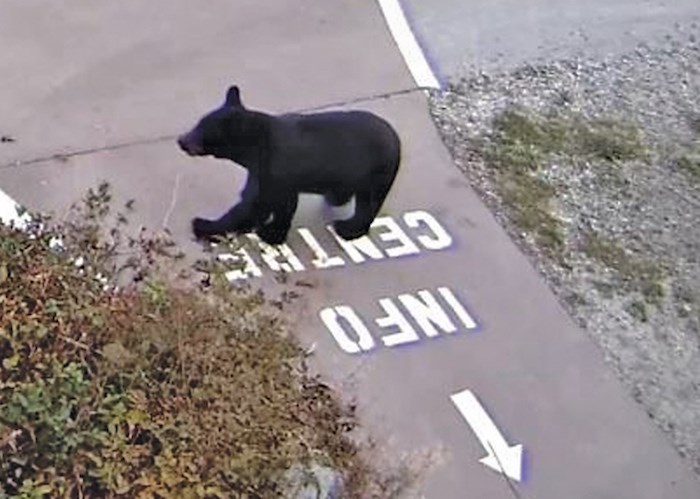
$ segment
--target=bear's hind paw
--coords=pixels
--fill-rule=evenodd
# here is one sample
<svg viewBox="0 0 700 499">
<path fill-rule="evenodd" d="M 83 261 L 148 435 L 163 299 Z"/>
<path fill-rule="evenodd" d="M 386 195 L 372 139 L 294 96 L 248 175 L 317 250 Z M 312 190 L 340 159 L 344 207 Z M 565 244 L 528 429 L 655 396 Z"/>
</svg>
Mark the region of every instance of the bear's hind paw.
<svg viewBox="0 0 700 499">
<path fill-rule="evenodd" d="M 339 236 L 345 240 L 351 240 L 359 238 L 365 235 L 369 232 L 369 227 L 364 227 L 358 226 L 350 221 L 348 220 L 340 220 L 333 223 L 335 231 Z"/>
<path fill-rule="evenodd" d="M 271 224 L 262 227 L 257 230 L 258 235 L 262 241 L 270 245 L 278 245 L 284 243 L 287 237 L 288 229 L 282 229 L 275 227 Z"/>
</svg>

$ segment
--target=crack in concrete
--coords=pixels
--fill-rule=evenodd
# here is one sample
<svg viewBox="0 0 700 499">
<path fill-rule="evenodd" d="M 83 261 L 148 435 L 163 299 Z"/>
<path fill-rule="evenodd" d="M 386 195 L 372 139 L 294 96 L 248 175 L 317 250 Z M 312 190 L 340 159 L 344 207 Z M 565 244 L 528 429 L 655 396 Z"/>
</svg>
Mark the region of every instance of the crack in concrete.
<svg viewBox="0 0 700 499">
<path fill-rule="evenodd" d="M 182 176 L 182 173 L 177 173 L 173 189 L 171 196 L 171 202 L 169 207 L 163 219 L 162 224 L 162 228 L 166 230 L 171 215 L 176 205 L 180 180 Z"/>
<path fill-rule="evenodd" d="M 56 153 L 25 160 L 18 160 L 7 163 L 0 164 L 0 169 L 7 169 L 25 166 L 37 165 L 54 161 L 65 161 L 70 158 L 88 155 L 103 152 L 113 151 L 141 145 L 149 145 L 176 139 L 178 135 L 174 134 L 169 134 L 150 138 L 116 143 L 107 146 L 78 149 L 72 151 Z M 419 91 L 429 92 L 430 87 L 423 87 L 415 86 L 409 88 L 365 96 L 352 99 L 289 111 L 292 113 L 297 113 L 317 111 L 334 107 L 340 107 L 365 102 L 370 102 L 394 97 Z"/>
</svg>

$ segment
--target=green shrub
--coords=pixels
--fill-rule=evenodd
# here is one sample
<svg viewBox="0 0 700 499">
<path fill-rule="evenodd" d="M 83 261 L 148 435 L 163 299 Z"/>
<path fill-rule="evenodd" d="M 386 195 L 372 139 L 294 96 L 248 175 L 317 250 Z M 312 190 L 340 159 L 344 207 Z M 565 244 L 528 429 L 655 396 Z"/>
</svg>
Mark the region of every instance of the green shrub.
<svg viewBox="0 0 700 499">
<path fill-rule="evenodd" d="M 374 478 L 348 434 L 356 425 L 353 406 L 341 404 L 328 386 L 307 372 L 303 353 L 263 294 L 216 284 L 207 288 L 175 287 L 152 272 L 154 256 L 164 245 L 147 238 L 131 239 L 128 246 L 141 248 L 140 257 L 118 266 L 112 258 L 120 240 L 115 231 L 102 243 L 104 208 L 105 189 L 89 193 L 83 225 L 74 221 L 57 225 L 55 230 L 21 232 L 0 224 L 0 497 L 277 497 L 284 491 L 284 473 L 295 464 L 318 462 L 344 472 L 350 496 L 362 496 Z M 120 289 L 107 288 L 101 274 L 113 283 L 118 268 L 135 270 L 134 279 Z M 50 250 L 51 239 L 60 229 L 65 250 Z M 72 256 L 80 251 L 88 264 L 79 269 Z M 117 224 L 126 224 L 120 214 Z"/>
</svg>

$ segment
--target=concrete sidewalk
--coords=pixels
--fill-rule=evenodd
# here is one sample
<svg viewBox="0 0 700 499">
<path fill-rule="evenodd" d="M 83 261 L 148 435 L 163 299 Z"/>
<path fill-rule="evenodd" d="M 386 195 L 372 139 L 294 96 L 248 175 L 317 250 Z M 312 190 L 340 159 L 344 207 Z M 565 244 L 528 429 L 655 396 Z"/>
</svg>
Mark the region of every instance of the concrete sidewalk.
<svg viewBox="0 0 700 499">
<path fill-rule="evenodd" d="M 0 98 L 1 133 L 12 135 L 18 142 L 0 148 L 0 164 L 84 148 L 95 148 L 178 133 L 192 125 L 202 112 L 218 104 L 229 84 L 240 85 L 247 105 L 273 111 L 287 111 L 340 102 L 413 86 L 412 79 L 386 32 L 378 8 L 371 2 L 358 3 L 344 0 L 331 3 L 315 0 L 260 2 L 211 0 L 202 9 L 178 0 L 162 5 L 141 0 L 108 1 L 60 0 L 51 3 L 35 0 L 6 0 L 0 20 L 0 69 L 3 75 L 3 94 Z"/>
<path fill-rule="evenodd" d="M 447 461 L 427 477 L 425 498 L 508 498 L 514 496 L 502 476 L 478 461 L 491 452 L 482 443 L 492 443 L 498 458 L 513 455 L 498 445 L 524 445 L 524 465 L 518 458 L 512 485 L 524 496 L 541 499 L 582 498 L 700 498 L 700 484 L 604 365 L 600 354 L 583 332 L 574 326 L 549 291 L 468 186 L 440 142 L 420 91 L 353 105 L 377 111 L 396 125 L 404 141 L 404 161 L 398 180 L 369 238 L 345 245 L 328 232 L 318 197 L 304 198 L 287 245 L 293 256 L 273 261 L 254 253 L 251 282 L 266 285 L 273 281 L 272 269 L 279 266 L 307 284 L 295 318 L 303 343 L 316 344 L 315 367 L 337 384 L 354 383 L 347 394 L 357 396 L 367 430 L 396 443 L 397 452 L 442 447 Z M 170 2 L 167 9 L 138 0 L 52 2 L 6 0 L 0 26 L 0 43 L 13 49 L 0 53 L 0 69 L 10 78 L 0 101 L 0 131 L 17 139 L 0 147 L 0 188 L 31 209 L 61 210 L 98 181 L 109 180 L 118 199 L 136 198 L 138 222 L 153 228 L 168 226 L 187 251 L 198 251 L 190 240 L 189 220 L 194 215 L 215 216 L 235 202 L 244 170 L 220 161 L 187 158 L 167 136 L 187 129 L 203 112 L 219 104 L 229 83 L 239 83 L 246 105 L 271 111 L 309 108 L 404 90 L 414 85 L 374 3 L 345 1 L 208 2 L 206 11 L 179 0 Z M 484 416 L 460 411 L 449 397 L 469 389 L 478 399 L 494 424 L 487 429 Z M 87 148 L 95 152 L 65 158 L 25 162 Z"/>
<path fill-rule="evenodd" d="M 613 2 L 606 0 L 532 0 L 525 2 L 518 0 L 471 0 L 467 2 L 456 0 L 435 0 L 428 2 L 417 0 L 405 0 L 404 5 L 414 30 L 426 48 L 435 71 L 439 71 L 445 80 L 472 75 L 479 71 L 495 72 L 513 69 L 521 65 L 575 56 L 600 58 L 634 49 L 637 44 L 664 40 L 669 30 L 692 32 L 700 21 L 700 4 L 695 0 L 617 0 Z"/>
</svg>

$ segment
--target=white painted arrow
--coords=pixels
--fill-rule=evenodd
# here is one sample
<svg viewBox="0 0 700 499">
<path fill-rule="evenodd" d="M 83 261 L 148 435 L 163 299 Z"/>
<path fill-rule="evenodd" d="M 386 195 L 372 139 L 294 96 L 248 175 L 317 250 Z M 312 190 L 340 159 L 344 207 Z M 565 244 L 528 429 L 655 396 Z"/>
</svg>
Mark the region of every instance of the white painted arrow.
<svg viewBox="0 0 700 499">
<path fill-rule="evenodd" d="M 450 397 L 487 452 L 487 456 L 479 460 L 482 464 L 519 482 L 521 479 L 523 446 L 519 444 L 514 446 L 509 446 L 497 427 L 473 393 L 468 389 L 450 396 Z"/>
</svg>

